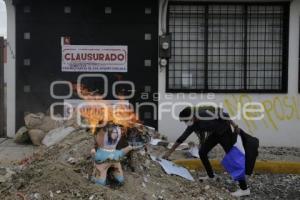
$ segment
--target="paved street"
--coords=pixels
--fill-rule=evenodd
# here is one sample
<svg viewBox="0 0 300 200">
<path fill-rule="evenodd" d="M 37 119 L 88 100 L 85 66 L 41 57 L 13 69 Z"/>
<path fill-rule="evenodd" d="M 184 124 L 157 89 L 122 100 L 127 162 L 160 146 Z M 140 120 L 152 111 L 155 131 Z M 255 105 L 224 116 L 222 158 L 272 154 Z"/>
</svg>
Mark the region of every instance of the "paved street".
<svg viewBox="0 0 300 200">
<path fill-rule="evenodd" d="M 1 138 L 0 139 L 0 166 L 9 166 L 16 162 L 21 160 L 25 158 L 26 157 L 33 155 L 33 153 L 36 147 L 35 147 L 31 145 L 22 145 L 14 143 L 13 139 Z"/>
</svg>

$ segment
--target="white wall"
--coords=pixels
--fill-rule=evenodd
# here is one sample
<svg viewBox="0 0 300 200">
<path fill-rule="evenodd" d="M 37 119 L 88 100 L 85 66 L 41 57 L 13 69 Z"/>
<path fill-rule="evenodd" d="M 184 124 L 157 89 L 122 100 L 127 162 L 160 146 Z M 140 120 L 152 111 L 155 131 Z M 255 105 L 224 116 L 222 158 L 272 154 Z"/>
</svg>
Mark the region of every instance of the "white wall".
<svg viewBox="0 0 300 200">
<path fill-rule="evenodd" d="M 15 31 L 15 9 L 13 5 L 12 4 L 12 0 L 5 0 L 7 11 L 7 41 L 11 47 L 7 48 L 8 54 L 7 63 L 5 66 L 5 77 L 7 96 L 6 103 L 7 101 L 7 113 L 6 111 L 7 119 L 7 136 L 10 137 L 14 137 L 15 133 L 15 111 L 16 113 L 15 104 L 16 83 L 15 76 L 15 69 L 16 65 L 15 58 L 15 36 L 16 38 Z"/>
<path fill-rule="evenodd" d="M 290 14 L 289 49 L 289 53 L 288 94 L 282 94 L 215 94 L 215 95 L 212 101 L 206 94 L 196 94 L 198 96 L 189 98 L 187 94 L 176 97 L 171 100 L 166 97 L 165 89 L 166 87 L 166 70 L 164 69 L 159 71 L 159 90 L 160 96 L 159 105 L 169 102 L 173 104 L 180 102 L 188 102 L 195 105 L 200 102 L 211 101 L 218 104 L 223 103 L 228 112 L 233 116 L 235 115 L 236 107 L 237 102 L 244 103 L 254 101 L 258 101 L 264 104 L 266 109 L 265 116 L 262 121 L 256 121 L 236 120 L 240 127 L 259 138 L 261 145 L 268 146 L 300 146 L 300 96 L 298 93 L 298 76 L 299 38 L 300 0 L 295 0 L 291 2 L 290 9 Z M 173 119 L 170 112 L 163 112 L 159 123 L 159 132 L 167 136 L 169 140 L 175 140 L 183 132 L 186 127 L 184 124 L 175 119 Z M 175 112 L 177 115 L 184 106 L 176 106 Z M 188 139 L 191 140 L 195 139 L 197 137 L 193 136 Z M 230 113 L 231 107 L 234 112 Z M 171 106 L 165 106 L 165 108 L 170 107 Z"/>
</svg>

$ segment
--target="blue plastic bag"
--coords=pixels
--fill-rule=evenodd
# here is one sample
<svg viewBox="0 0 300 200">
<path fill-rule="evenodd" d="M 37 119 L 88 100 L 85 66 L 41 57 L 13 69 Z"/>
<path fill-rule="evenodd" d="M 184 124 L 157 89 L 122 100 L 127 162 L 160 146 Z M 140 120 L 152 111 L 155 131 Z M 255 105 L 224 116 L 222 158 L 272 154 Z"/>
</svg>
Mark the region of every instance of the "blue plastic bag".
<svg viewBox="0 0 300 200">
<path fill-rule="evenodd" d="M 226 154 L 221 163 L 226 170 L 231 176 L 235 181 L 244 180 L 245 178 L 245 156 L 237 147 L 233 146 L 231 150 Z"/>
</svg>

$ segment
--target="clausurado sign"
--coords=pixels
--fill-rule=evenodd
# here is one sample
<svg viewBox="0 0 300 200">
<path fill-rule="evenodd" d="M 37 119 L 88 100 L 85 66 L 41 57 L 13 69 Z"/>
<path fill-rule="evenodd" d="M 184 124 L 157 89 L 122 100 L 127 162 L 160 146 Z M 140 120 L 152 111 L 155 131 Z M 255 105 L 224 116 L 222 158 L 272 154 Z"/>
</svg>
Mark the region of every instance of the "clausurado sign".
<svg viewBox="0 0 300 200">
<path fill-rule="evenodd" d="M 128 50 L 128 46 L 106 46 L 84 45 L 62 45 L 62 71 L 65 72 L 127 72 Z"/>
</svg>

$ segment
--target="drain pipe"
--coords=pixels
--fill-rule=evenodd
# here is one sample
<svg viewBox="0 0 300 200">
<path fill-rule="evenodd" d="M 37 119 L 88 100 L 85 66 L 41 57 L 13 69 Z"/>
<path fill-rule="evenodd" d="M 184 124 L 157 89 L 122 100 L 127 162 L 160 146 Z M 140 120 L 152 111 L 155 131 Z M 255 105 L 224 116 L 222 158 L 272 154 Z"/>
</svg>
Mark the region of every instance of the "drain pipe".
<svg viewBox="0 0 300 200">
<path fill-rule="evenodd" d="M 161 0 L 160 3 L 160 19 L 159 17 L 161 27 L 160 28 L 162 32 L 162 35 L 166 34 L 167 32 L 166 22 L 167 18 L 168 1 L 169 0 Z"/>
<path fill-rule="evenodd" d="M 159 61 L 161 69 L 163 68 L 161 67 L 166 67 L 168 63 L 168 59 L 170 58 L 171 54 L 170 48 L 171 38 L 170 34 L 167 33 L 167 14 L 168 4 L 168 0 L 161 0 L 159 6 L 160 15 L 159 16 L 160 29 L 161 33 L 159 39 L 159 55 L 160 59 Z"/>
</svg>

